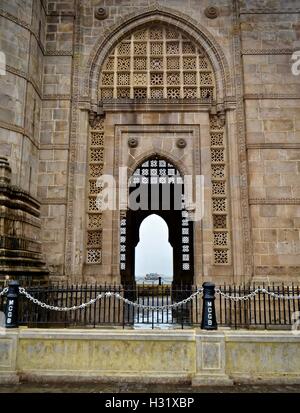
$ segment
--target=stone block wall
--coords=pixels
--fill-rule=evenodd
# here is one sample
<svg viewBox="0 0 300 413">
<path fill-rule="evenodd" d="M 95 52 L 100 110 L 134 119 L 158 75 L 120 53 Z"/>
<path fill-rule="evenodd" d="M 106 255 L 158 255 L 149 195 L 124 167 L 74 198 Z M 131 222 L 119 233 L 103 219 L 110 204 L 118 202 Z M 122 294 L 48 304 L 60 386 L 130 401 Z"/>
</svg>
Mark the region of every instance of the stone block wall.
<svg viewBox="0 0 300 413">
<path fill-rule="evenodd" d="M 299 6 L 297 0 L 221 0 L 217 2 L 219 17 L 212 19 L 207 17 L 203 11 L 213 3 L 209 0 L 183 2 L 179 0 L 158 1 L 132 0 L 87 0 L 76 6 L 75 0 L 2 0 L 0 11 L 1 24 L 0 49 L 6 53 L 7 74 L 0 77 L 0 135 L 1 155 L 8 158 L 12 171 L 12 183 L 21 187 L 42 202 L 42 247 L 53 275 L 71 277 L 81 280 L 84 272 L 86 235 L 87 153 L 89 135 L 88 110 L 94 109 L 97 102 L 97 76 L 91 77 L 91 63 L 99 45 L 113 25 L 122 23 L 132 13 L 142 12 L 151 7 L 159 7 L 181 18 L 191 19 L 208 32 L 219 47 L 228 65 L 228 77 L 233 78 L 233 87 L 228 88 L 226 132 L 228 137 L 228 151 L 231 206 L 232 269 L 231 280 L 245 280 L 252 279 L 280 281 L 284 277 L 299 280 L 300 272 L 299 250 L 300 148 L 300 123 L 299 118 L 300 76 L 294 76 L 291 71 L 291 53 L 300 48 L 300 23 Z M 211 253 L 204 253 L 205 270 L 200 275 L 211 278 L 225 274 L 212 266 Z M 103 20 L 95 19 L 95 10 L 104 6 L 109 16 Z M 106 156 L 114 157 L 113 141 L 106 141 Z M 106 257 L 105 273 L 116 266 L 114 258 Z M 213 242 L 206 227 L 202 233 L 204 242 Z M 146 113 L 141 122 L 152 122 L 151 117 Z M 136 125 L 139 119 L 134 114 L 129 122 Z M 184 123 L 180 118 L 171 120 L 169 124 Z M 244 149 L 243 132 L 245 128 L 246 145 Z M 157 123 L 165 121 L 162 113 Z M 110 125 L 113 136 L 115 125 Z M 91 96 L 88 87 L 92 84 Z"/>
<path fill-rule="evenodd" d="M 244 78 L 246 132 L 249 172 L 249 199 L 251 207 L 251 218 L 254 252 L 254 277 L 258 280 L 270 281 L 299 280 L 300 273 L 299 236 L 300 173 L 299 167 L 300 155 L 299 105 L 300 89 L 300 77 L 292 73 L 292 52 L 300 48 L 300 34 L 299 30 L 300 20 L 296 1 L 272 1 L 273 13 L 268 2 L 255 2 L 250 0 L 241 2 L 241 31 Z"/>
</svg>

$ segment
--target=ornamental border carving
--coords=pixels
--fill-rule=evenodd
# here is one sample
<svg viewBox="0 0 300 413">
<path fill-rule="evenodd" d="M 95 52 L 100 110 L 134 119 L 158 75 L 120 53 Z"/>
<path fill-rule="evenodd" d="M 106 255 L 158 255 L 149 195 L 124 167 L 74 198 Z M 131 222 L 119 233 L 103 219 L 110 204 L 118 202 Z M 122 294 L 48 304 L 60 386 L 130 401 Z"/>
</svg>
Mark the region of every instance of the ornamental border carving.
<svg viewBox="0 0 300 413">
<path fill-rule="evenodd" d="M 24 79 L 31 84 L 38 95 L 40 99 L 43 99 L 42 92 L 42 85 L 37 83 L 33 78 L 33 77 L 26 72 L 11 66 L 7 65 L 6 66 L 6 70 L 10 73 L 14 75 L 18 76 Z"/>
<path fill-rule="evenodd" d="M 284 143 L 259 143 L 247 144 L 247 149 L 300 149 L 300 143 L 288 143 L 282 142 Z"/>
<path fill-rule="evenodd" d="M 283 48 L 281 49 L 244 49 L 241 51 L 242 55 L 287 55 L 291 54 L 298 49 L 294 48 Z"/>
<path fill-rule="evenodd" d="M 67 213 L 65 234 L 65 275 L 72 275 L 73 262 L 74 258 L 73 249 L 73 233 L 74 203 L 75 187 L 74 189 L 75 179 L 76 153 L 76 145 L 78 132 L 79 118 L 78 108 L 79 106 L 79 81 L 80 59 L 81 22 L 80 15 L 80 3 L 79 0 L 76 4 L 74 28 L 74 41 L 73 46 L 74 50 L 74 54 L 72 62 L 72 80 L 70 118 L 69 163 L 67 194 L 67 205 L 66 209 Z"/>
<path fill-rule="evenodd" d="M 256 198 L 254 199 L 249 199 L 249 204 L 252 205 L 300 205 L 300 198 L 289 198 L 269 199 L 262 199 Z"/>
<path fill-rule="evenodd" d="M 36 141 L 33 136 L 30 135 L 27 130 L 24 129 L 24 128 L 17 125 L 6 123 L 8 122 L 0 121 L 0 128 L 1 128 L 14 132 L 21 134 L 29 139 L 32 144 L 38 149 L 39 149 L 39 143 L 37 142 Z"/>
<path fill-rule="evenodd" d="M 296 14 L 300 13 L 300 8 L 289 8 L 291 7 L 283 8 L 279 8 L 273 7 L 275 8 L 252 8 L 254 9 L 248 8 L 250 9 L 242 8 L 240 10 L 240 14 L 285 14 L 289 13 Z"/>
<path fill-rule="evenodd" d="M 69 94 L 43 94 L 42 91 L 42 86 L 36 82 L 35 81 L 32 76 L 27 73 L 26 72 L 8 65 L 6 65 L 6 70 L 10 73 L 14 75 L 18 76 L 24 79 L 32 85 L 37 94 L 41 100 L 71 100 L 71 95 Z"/>
<path fill-rule="evenodd" d="M 254 93 L 252 94 L 245 94 L 244 97 L 245 101 L 247 99 L 251 100 L 262 99 L 300 99 L 300 94 L 294 94 L 274 93 Z"/>
<path fill-rule="evenodd" d="M 245 121 L 243 87 L 243 75 L 241 51 L 241 41 L 239 31 L 235 31 L 233 34 L 233 43 L 234 65 L 236 92 L 236 99 L 237 103 L 236 110 L 236 115 L 237 123 L 236 130 L 238 143 L 239 159 L 240 186 L 241 206 L 242 235 L 243 243 L 243 264 L 245 277 L 248 278 L 253 275 L 253 262 L 251 229 L 250 218 L 249 196 L 248 183 L 248 170 L 246 148 L 246 140 Z M 233 0 L 233 26 L 236 27 L 239 23 L 239 7 L 238 0 Z"/>
</svg>

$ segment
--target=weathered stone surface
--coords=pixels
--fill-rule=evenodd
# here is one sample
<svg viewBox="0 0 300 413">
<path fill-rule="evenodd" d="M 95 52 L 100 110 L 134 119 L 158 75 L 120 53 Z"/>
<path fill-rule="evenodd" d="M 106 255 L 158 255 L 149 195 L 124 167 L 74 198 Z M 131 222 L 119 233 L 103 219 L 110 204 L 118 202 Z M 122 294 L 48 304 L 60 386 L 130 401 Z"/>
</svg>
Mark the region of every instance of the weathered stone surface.
<svg viewBox="0 0 300 413">
<path fill-rule="evenodd" d="M 194 175 L 203 174 L 205 178 L 205 211 L 203 219 L 194 231 L 195 281 L 200 282 L 206 277 L 229 281 L 246 281 L 252 277 L 273 274 L 276 279 L 281 278 L 278 269 L 282 267 L 285 279 L 299 279 L 298 262 L 299 247 L 300 151 L 300 111 L 299 107 L 300 77 L 293 74 L 291 68 L 291 53 L 300 46 L 300 19 L 295 2 L 278 1 L 240 1 L 239 22 L 234 20 L 231 0 L 218 1 L 218 18 L 208 19 L 204 12 L 211 2 L 173 0 L 153 2 L 144 0 L 84 1 L 78 10 L 81 19 L 76 20 L 74 0 L 40 2 L 2 0 L 1 51 L 6 52 L 7 74 L 1 77 L 0 124 L 1 155 L 8 157 L 12 172 L 12 184 L 17 185 L 41 201 L 42 233 L 40 241 L 53 275 L 82 281 L 86 274 L 100 281 L 120 281 L 118 262 L 119 243 L 118 214 L 106 214 L 104 222 L 103 265 L 86 267 L 86 244 L 88 218 L 87 207 L 90 184 L 89 175 L 91 130 L 88 111 L 97 113 L 98 89 L 103 60 L 123 37 L 132 32 L 146 10 L 152 21 L 165 21 L 183 31 L 208 53 L 218 85 L 215 105 L 190 106 L 168 102 L 141 105 L 129 103 L 105 108 L 102 166 L 101 173 L 115 173 L 119 166 L 133 166 L 144 157 L 156 153 L 170 157 L 182 170 Z M 212 156 L 208 115 L 226 109 L 225 168 L 228 214 L 226 225 L 231 237 L 231 263 L 220 265 L 213 264 L 214 234 L 212 212 Z M 108 14 L 105 20 L 95 20 L 95 10 L 104 6 Z M 130 137 L 138 138 L 139 144 L 136 148 L 128 148 L 127 142 Z M 246 117 L 235 102 L 244 100 Z M 186 148 L 178 148 L 175 142 L 185 138 Z M 239 69 L 242 77 L 244 97 L 239 86 Z M 177 86 L 182 89 L 187 86 L 183 77 Z M 136 14 L 129 24 L 125 23 L 131 14 Z M 251 210 L 248 218 L 247 207 L 250 199 Z M 225 85 L 224 78 L 233 84 Z M 115 36 L 108 39 L 114 29 Z M 208 35 L 212 43 L 205 42 Z"/>
<path fill-rule="evenodd" d="M 15 381 L 19 378 L 25 381 L 53 382 L 107 381 L 111 380 L 128 381 L 138 380 L 143 383 L 156 382 L 165 383 L 192 382 L 193 386 L 210 385 L 231 385 L 233 381 L 241 383 L 299 383 L 300 379 L 299 335 L 295 335 L 290 331 L 227 331 L 223 330 L 206 332 L 197 330 L 175 331 L 164 331 L 96 330 L 32 329 L 20 329 L 16 332 L 6 331 L 0 338 L 0 382 Z"/>
<path fill-rule="evenodd" d="M 0 280 L 11 276 L 27 277 L 34 278 L 46 275 L 48 272 L 42 259 L 40 237 L 40 232 L 41 224 L 39 216 L 40 204 L 29 193 L 20 188 L 11 185 L 11 170 L 7 158 L 2 157 L 0 160 L 0 195 L 1 199 L 0 222 Z"/>
</svg>

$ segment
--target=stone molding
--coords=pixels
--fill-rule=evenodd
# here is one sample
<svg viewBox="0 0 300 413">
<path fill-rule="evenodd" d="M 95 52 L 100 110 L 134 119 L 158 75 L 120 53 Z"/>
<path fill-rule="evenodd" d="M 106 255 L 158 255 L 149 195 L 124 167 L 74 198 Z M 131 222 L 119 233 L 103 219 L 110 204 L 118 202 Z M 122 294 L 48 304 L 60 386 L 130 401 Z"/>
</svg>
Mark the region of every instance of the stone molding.
<svg viewBox="0 0 300 413">
<path fill-rule="evenodd" d="M 247 144 L 247 149 L 300 149 L 300 143 L 284 143 L 286 142 L 279 143 L 275 143 L 269 142 L 271 143 L 257 143 Z"/>
<path fill-rule="evenodd" d="M 31 84 L 41 100 L 71 100 L 71 95 L 69 94 L 43 94 L 42 91 L 42 86 L 37 84 L 34 80 L 32 76 L 31 76 L 27 73 L 19 69 L 7 65 L 6 68 L 7 71 L 12 74 L 20 77 L 24 79 Z"/>
<path fill-rule="evenodd" d="M 167 104 L 149 100 L 149 103 L 141 102 L 134 102 L 125 104 L 120 99 L 119 102 L 113 103 L 103 103 L 103 108 L 105 112 L 118 112 L 123 111 L 127 112 L 129 107 L 137 112 L 142 111 L 140 112 L 157 111 L 162 112 L 166 111 L 167 112 L 174 111 L 178 112 L 182 111 L 187 112 L 206 112 L 211 110 L 211 104 L 210 104 L 180 103 L 177 101 L 169 101 Z"/>
<path fill-rule="evenodd" d="M 46 49 L 44 53 L 45 56 L 73 56 L 73 50 L 69 49 L 70 50 L 62 50 Z"/>
<path fill-rule="evenodd" d="M 33 145 L 38 149 L 39 149 L 39 143 L 35 141 L 35 139 L 22 127 L 12 124 L 7 123 L 2 121 L 0 121 L 0 128 L 1 128 L 14 132 L 19 133 L 28 138 Z"/>
<path fill-rule="evenodd" d="M 244 99 L 252 100 L 265 99 L 300 99 L 300 95 L 298 94 L 293 94 L 275 93 L 251 93 L 247 94 L 244 94 Z"/>
<path fill-rule="evenodd" d="M 42 205 L 65 205 L 67 204 L 67 200 L 64 198 L 43 198 L 39 200 Z"/>
<path fill-rule="evenodd" d="M 291 13 L 292 14 L 296 14 L 300 13 L 300 8 L 293 8 L 289 7 L 285 8 L 277 8 L 275 7 L 269 8 L 265 7 L 267 8 L 255 8 L 251 9 L 243 8 L 240 9 L 240 14 L 287 14 Z"/>
<path fill-rule="evenodd" d="M 71 95 L 69 94 L 47 94 L 43 95 L 43 100 L 71 100 Z"/>
<path fill-rule="evenodd" d="M 40 144 L 39 147 L 40 150 L 69 150 L 69 145 L 67 144 Z"/>
<path fill-rule="evenodd" d="M 253 198 L 254 199 L 249 199 L 249 204 L 252 205 L 300 205 L 300 198 L 285 198 L 271 199 Z"/>
<path fill-rule="evenodd" d="M 298 50 L 295 48 L 284 48 L 280 49 L 242 49 L 241 54 L 244 55 L 291 55 L 294 51 Z"/>
<path fill-rule="evenodd" d="M 18 76 L 24 79 L 30 83 L 33 87 L 38 95 L 41 100 L 42 98 L 42 94 L 41 89 L 42 91 L 42 85 L 37 83 L 33 78 L 33 77 L 26 72 L 8 65 L 6 65 L 6 70 L 10 73 L 14 75 Z"/>
</svg>

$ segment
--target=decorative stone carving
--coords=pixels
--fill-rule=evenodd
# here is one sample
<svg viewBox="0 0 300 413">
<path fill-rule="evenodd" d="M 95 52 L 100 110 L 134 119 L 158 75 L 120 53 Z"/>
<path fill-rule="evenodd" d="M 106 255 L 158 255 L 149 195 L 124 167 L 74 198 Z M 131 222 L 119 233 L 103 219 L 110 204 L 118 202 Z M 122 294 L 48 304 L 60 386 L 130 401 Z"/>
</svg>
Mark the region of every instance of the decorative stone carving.
<svg viewBox="0 0 300 413">
<path fill-rule="evenodd" d="M 90 110 L 89 113 L 89 123 L 91 127 L 96 128 L 102 117 L 102 114 L 98 113 L 94 111 Z"/>
<path fill-rule="evenodd" d="M 138 139 L 134 137 L 130 137 L 128 140 L 128 146 L 131 148 L 136 148 L 138 145 Z"/>
<path fill-rule="evenodd" d="M 222 112 L 218 112 L 218 122 L 220 127 L 224 127 L 225 125 L 226 118 L 225 113 L 223 110 Z"/>
<path fill-rule="evenodd" d="M 185 148 L 187 144 L 185 139 L 181 138 L 179 138 L 178 140 L 177 138 L 176 145 L 177 147 L 181 149 Z"/>
<path fill-rule="evenodd" d="M 219 13 L 219 12 L 218 8 L 217 8 L 213 6 L 209 6 L 211 7 L 207 7 L 204 11 L 205 16 L 208 18 L 213 19 L 218 17 Z"/>
<path fill-rule="evenodd" d="M 218 111 L 218 115 L 210 115 L 211 158 L 212 176 L 212 204 L 213 226 L 213 244 L 214 264 L 225 265 L 230 263 L 230 243 L 228 227 L 228 221 L 227 217 L 228 211 L 228 207 L 226 177 L 226 140 L 224 135 L 225 115 L 225 111 Z"/>
<path fill-rule="evenodd" d="M 100 20 L 104 20 L 105 19 L 108 17 L 108 13 L 106 9 L 101 7 L 99 8 L 97 8 L 94 15 L 96 19 Z"/>
<path fill-rule="evenodd" d="M 90 131 L 89 154 L 89 185 L 88 208 L 88 215 L 86 255 L 86 262 L 89 264 L 101 264 L 102 260 L 102 222 L 103 224 L 102 211 L 98 209 L 102 202 L 100 196 L 103 188 L 103 184 L 97 180 L 102 174 L 103 168 L 104 146 L 104 119 L 103 112 L 100 107 L 97 113 L 93 111 L 89 111 L 89 120 L 92 130 Z"/>
<path fill-rule="evenodd" d="M 164 99 L 168 102 L 173 101 L 185 103 L 189 100 L 199 99 L 203 102 L 211 102 L 215 96 L 215 79 L 211 65 L 203 49 L 198 46 L 195 42 L 185 36 L 181 30 L 161 24 L 156 26 L 146 26 L 132 32 L 130 36 L 122 40 L 107 57 L 102 66 L 100 77 L 100 99 L 107 102 L 111 100 L 124 102 L 129 99 L 140 100 L 160 101 Z M 182 71 L 183 85 L 180 88 L 180 78 L 178 70 Z M 166 57 L 163 55 L 166 50 Z"/>
</svg>

